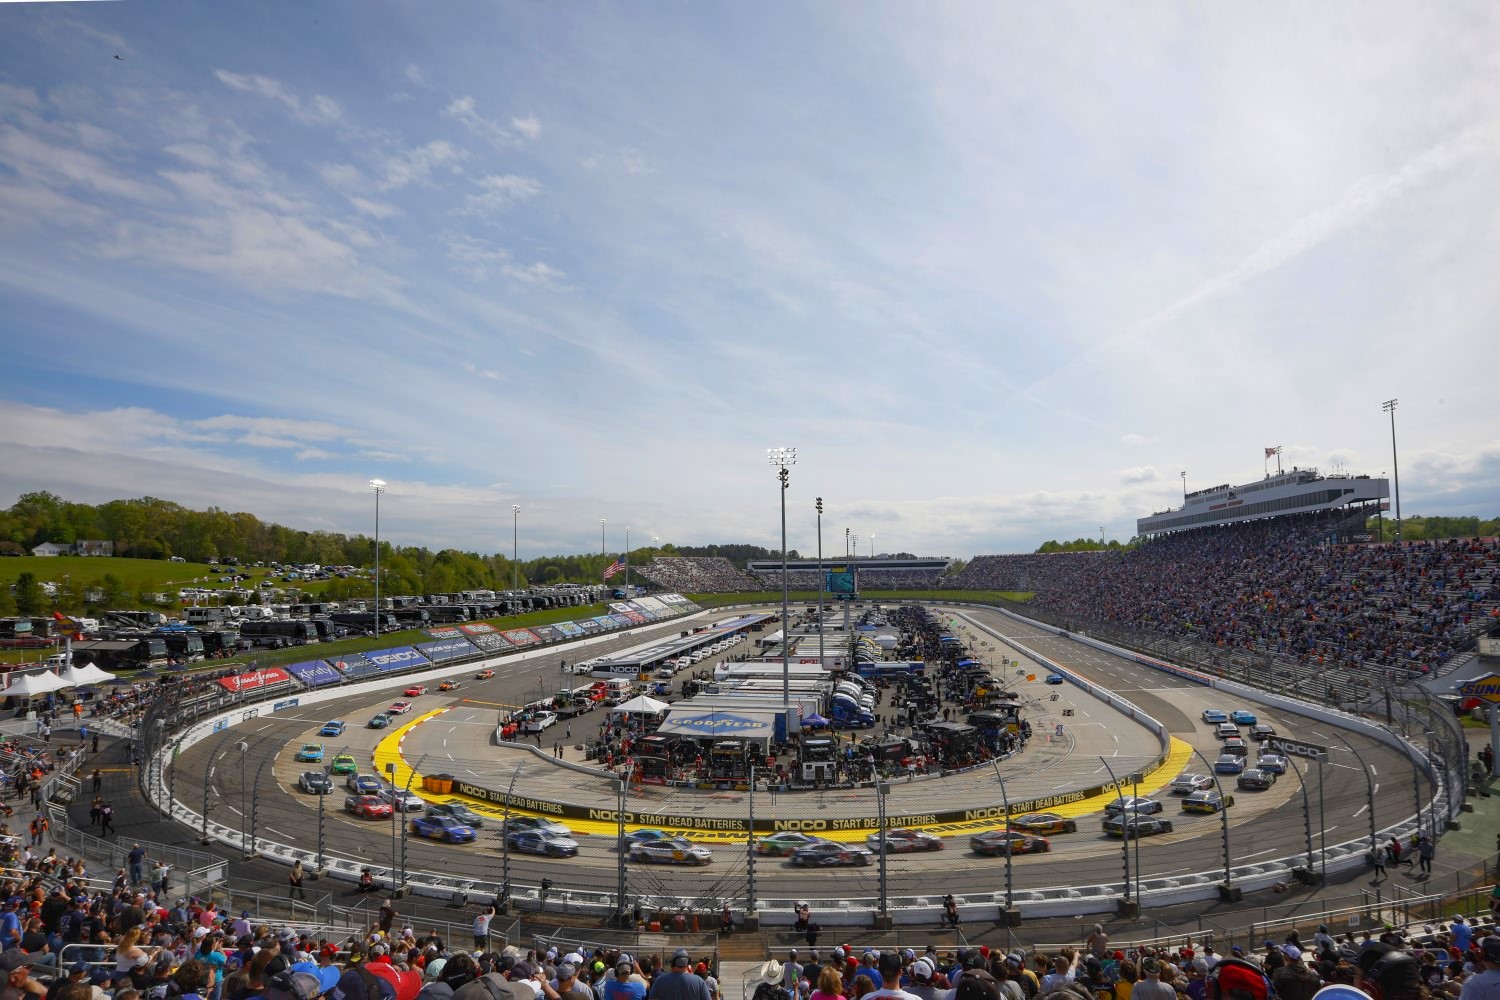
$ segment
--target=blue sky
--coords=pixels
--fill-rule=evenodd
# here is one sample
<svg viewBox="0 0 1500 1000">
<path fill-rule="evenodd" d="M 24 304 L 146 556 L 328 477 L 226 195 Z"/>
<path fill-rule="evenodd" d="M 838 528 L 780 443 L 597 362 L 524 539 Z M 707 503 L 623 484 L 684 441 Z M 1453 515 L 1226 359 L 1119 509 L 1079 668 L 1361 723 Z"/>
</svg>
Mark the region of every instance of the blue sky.
<svg viewBox="0 0 1500 1000">
<path fill-rule="evenodd" d="M 89 501 L 145 494 L 242 510 L 303 528 L 370 529 L 369 477 L 388 480 L 381 531 L 401 542 L 508 550 L 511 503 L 522 505 L 523 555 L 593 549 L 602 517 L 640 542 L 777 541 L 777 493 L 766 447 L 800 447 L 788 497 L 790 545 L 813 548 L 812 498 L 825 497 L 825 535 L 877 533 L 876 548 L 942 555 L 1029 550 L 1045 538 L 1132 534 L 1135 520 L 1191 487 L 1256 477 L 1263 446 L 1283 444 L 1287 462 L 1382 475 L 1392 464 L 1381 400 L 1400 397 L 1403 505 L 1408 513 L 1500 513 L 1500 423 L 1494 415 L 1500 150 L 1500 27 L 1492 5 L 1329 4 L 1207 8 L 1183 4 L 542 5 L 349 3 L 0 5 L 0 498 L 41 487 Z"/>
</svg>

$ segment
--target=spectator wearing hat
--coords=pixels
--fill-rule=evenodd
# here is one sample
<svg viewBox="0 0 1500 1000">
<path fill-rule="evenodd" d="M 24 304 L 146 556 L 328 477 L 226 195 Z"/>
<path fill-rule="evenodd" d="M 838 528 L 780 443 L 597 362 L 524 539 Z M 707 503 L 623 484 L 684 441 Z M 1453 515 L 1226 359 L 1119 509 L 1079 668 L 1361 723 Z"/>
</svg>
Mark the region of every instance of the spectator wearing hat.
<svg viewBox="0 0 1500 1000">
<path fill-rule="evenodd" d="M 1086 940 L 1085 945 L 1089 953 L 1102 961 L 1108 956 L 1108 945 L 1109 937 L 1101 925 L 1096 923 Z"/>
<path fill-rule="evenodd" d="M 751 1000 L 790 1000 L 792 995 L 785 987 L 786 966 L 773 959 L 767 959 L 757 970 Z"/>
<path fill-rule="evenodd" d="M 1001 1000 L 1001 992 L 998 982 L 985 969 L 973 969 L 965 972 L 954 990 L 954 1000 Z"/>
<path fill-rule="evenodd" d="M 1420 964 L 1412 954 L 1398 949 L 1386 954 L 1372 966 L 1365 978 L 1365 989 L 1377 1000 L 1422 1000 L 1426 995 L 1421 977 Z"/>
<path fill-rule="evenodd" d="M 637 963 L 628 955 L 623 955 L 616 961 L 613 971 L 614 975 L 612 979 L 606 979 L 601 994 L 603 1000 L 644 1000 L 648 991 L 643 972 Z"/>
<path fill-rule="evenodd" d="M 1159 959 L 1148 956 L 1141 961 L 1141 971 L 1145 978 L 1136 983 L 1132 991 L 1132 1000 L 1176 1000 L 1176 991 L 1168 984 L 1162 981 L 1162 966 Z"/>
<path fill-rule="evenodd" d="M 1294 944 L 1288 943 L 1280 948 L 1286 962 L 1271 974 L 1271 982 L 1279 1000 L 1310 1000 L 1322 985 L 1320 977 L 1305 964 L 1302 950 Z"/>
<path fill-rule="evenodd" d="M 649 996 L 652 1000 L 711 1000 L 707 987 L 703 980 L 690 971 L 691 959 L 686 949 L 677 949 L 672 955 L 670 971 L 657 975 L 651 985 Z M 780 981 L 780 970 L 778 966 L 776 980 Z"/>
</svg>

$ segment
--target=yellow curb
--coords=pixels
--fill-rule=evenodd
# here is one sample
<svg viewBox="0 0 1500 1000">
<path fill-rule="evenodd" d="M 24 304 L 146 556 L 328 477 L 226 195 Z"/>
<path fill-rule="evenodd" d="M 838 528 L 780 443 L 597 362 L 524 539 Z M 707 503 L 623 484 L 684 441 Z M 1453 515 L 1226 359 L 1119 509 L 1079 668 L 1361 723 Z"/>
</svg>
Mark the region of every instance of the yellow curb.
<svg viewBox="0 0 1500 1000">
<path fill-rule="evenodd" d="M 420 791 L 425 800 L 435 803 L 462 803 L 481 815 L 498 819 L 506 814 L 504 808 L 463 795 L 442 795 L 422 790 L 423 775 L 414 772 L 402 756 L 400 746 L 405 736 L 417 726 L 451 710 L 444 708 L 431 711 L 399 727 L 381 740 L 371 755 L 378 772 L 384 776 L 386 763 L 395 763 L 395 784 Z M 1194 756 L 1192 746 L 1172 736 L 1168 753 L 1162 763 L 1139 784 L 1139 795 L 1148 796 L 1164 788 L 1185 769 Z M 1045 810 L 1069 818 L 1075 818 L 1099 812 L 1118 795 L 1104 793 Z M 1004 825 L 1000 817 L 991 817 L 984 820 L 954 824 L 931 824 L 911 827 L 944 836 L 981 832 Z M 693 841 L 732 844 L 745 842 L 744 836 L 738 833 L 666 827 L 669 833 L 679 834 Z M 566 825 L 576 833 L 615 837 L 618 830 L 617 823 L 569 818 Z M 846 830 L 818 830 L 817 836 L 840 842 L 862 842 L 875 827 Z M 511 815 L 557 817 L 512 806 Z M 626 822 L 626 830 L 639 830 L 647 827 Z M 1137 794 L 1132 784 L 1130 794 Z"/>
</svg>

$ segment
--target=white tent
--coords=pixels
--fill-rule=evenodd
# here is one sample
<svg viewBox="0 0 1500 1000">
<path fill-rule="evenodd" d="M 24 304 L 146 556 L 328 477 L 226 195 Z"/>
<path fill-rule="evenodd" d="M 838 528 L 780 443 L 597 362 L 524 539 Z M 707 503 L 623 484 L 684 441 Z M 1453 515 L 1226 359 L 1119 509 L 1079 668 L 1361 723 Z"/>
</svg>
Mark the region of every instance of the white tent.
<svg viewBox="0 0 1500 1000">
<path fill-rule="evenodd" d="M 61 672 L 62 679 L 71 684 L 80 686 L 87 685 L 105 683 L 114 679 L 115 675 L 101 669 L 90 663 L 79 666 L 71 664 Z"/>
<path fill-rule="evenodd" d="M 49 671 L 43 671 L 33 674 L 11 675 L 9 684 L 3 691 L 4 696 L 18 696 L 29 697 L 59 690 L 74 685 Z"/>
<path fill-rule="evenodd" d="M 667 703 L 656 700 L 644 695 L 640 695 L 612 709 L 611 714 L 656 714 L 667 711 L 671 706 Z"/>
</svg>

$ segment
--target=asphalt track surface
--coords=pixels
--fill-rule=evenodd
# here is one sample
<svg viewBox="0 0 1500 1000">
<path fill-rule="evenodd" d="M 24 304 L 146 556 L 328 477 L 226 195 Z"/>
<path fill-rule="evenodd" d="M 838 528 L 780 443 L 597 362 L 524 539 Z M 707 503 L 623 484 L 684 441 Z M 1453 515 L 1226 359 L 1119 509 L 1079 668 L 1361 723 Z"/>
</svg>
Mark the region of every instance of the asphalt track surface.
<svg viewBox="0 0 1500 1000">
<path fill-rule="evenodd" d="M 389 820 L 359 820 L 341 811 L 345 790 L 319 798 L 295 790 L 294 750 L 304 740 L 323 742 L 330 757 L 346 745 L 366 771 L 381 733 L 363 728 L 367 718 L 400 696 L 403 681 L 380 697 L 361 697 L 317 717 L 298 712 L 250 721 L 198 744 L 176 761 L 174 794 L 194 809 L 203 809 L 206 776 L 209 816 L 233 828 L 253 805 L 259 835 L 315 853 L 322 800 L 325 853 L 384 868 L 392 864 L 393 825 Z M 965 609 L 967 617 L 1121 695 L 1167 726 L 1175 738 L 1200 749 L 1210 761 L 1217 755 L 1217 742 L 1199 716 L 1207 706 L 1232 710 L 1205 688 L 1063 639 L 1038 633 L 996 613 Z M 1316 847 L 1324 829 L 1329 845 L 1369 834 L 1367 784 L 1353 756 L 1341 746 L 1333 729 L 1309 727 L 1309 721 L 1247 705 L 1286 735 L 1332 746 L 1324 772 L 1321 807 L 1318 766 L 1303 763 Z M 497 751 L 489 742 L 499 708 L 561 686 L 560 651 L 553 656 L 503 664 L 493 682 L 465 681 L 446 716 L 469 756 Z M 1238 792 L 1229 813 L 1231 853 L 1235 865 L 1299 854 L 1306 848 L 1297 777 L 1288 773 L 1268 792 Z M 1080 819 L 1077 834 L 1053 836 L 1051 853 L 1013 858 L 1015 891 L 1068 885 L 1091 886 L 1120 882 L 1123 863 L 1121 842 L 1103 835 L 1094 811 Z M 890 858 L 888 892 L 893 896 L 1003 892 L 1005 860 L 972 854 L 967 834 L 945 837 L 943 851 Z M 1160 798 L 1175 831 L 1130 844 L 1131 862 L 1143 880 L 1222 869 L 1221 818 L 1181 813 L 1174 797 L 1163 793 Z M 633 895 L 703 901 L 745 896 L 747 869 L 745 848 L 719 845 L 712 864 L 700 868 L 627 865 L 628 889 Z M 618 854 L 612 836 L 579 832 L 580 856 L 557 860 L 510 853 L 510 879 L 517 888 L 553 879 L 553 899 L 568 890 L 607 894 L 615 891 Z M 878 866 L 816 870 L 793 868 L 786 860 L 759 858 L 755 862 L 756 894 L 762 901 L 876 897 Z M 498 882 L 502 868 L 500 841 L 489 823 L 475 845 L 447 845 L 406 837 L 406 869 Z M 1412 815 L 1412 766 L 1393 751 L 1359 734 L 1342 732 L 1373 770 L 1377 830 Z M 1097 701 L 1080 700 L 1073 725 L 1117 732 L 1129 722 Z M 594 657 L 680 631 L 678 624 L 639 630 L 586 648 Z M 351 723 L 343 741 L 314 736 L 325 718 L 338 716 Z M 430 693 L 402 723 L 447 702 Z M 932 810 L 954 808 L 948 790 L 933 790 Z M 1075 768 L 1105 772 L 1105 762 L 1078 757 Z M 973 773 L 973 782 L 994 787 L 983 770 Z M 241 782 L 240 740 L 248 741 Z M 963 626 L 979 642 L 994 639 Z M 1163 768 L 1159 782 L 1175 776 Z M 1195 760 L 1187 770 L 1204 770 Z"/>
</svg>

